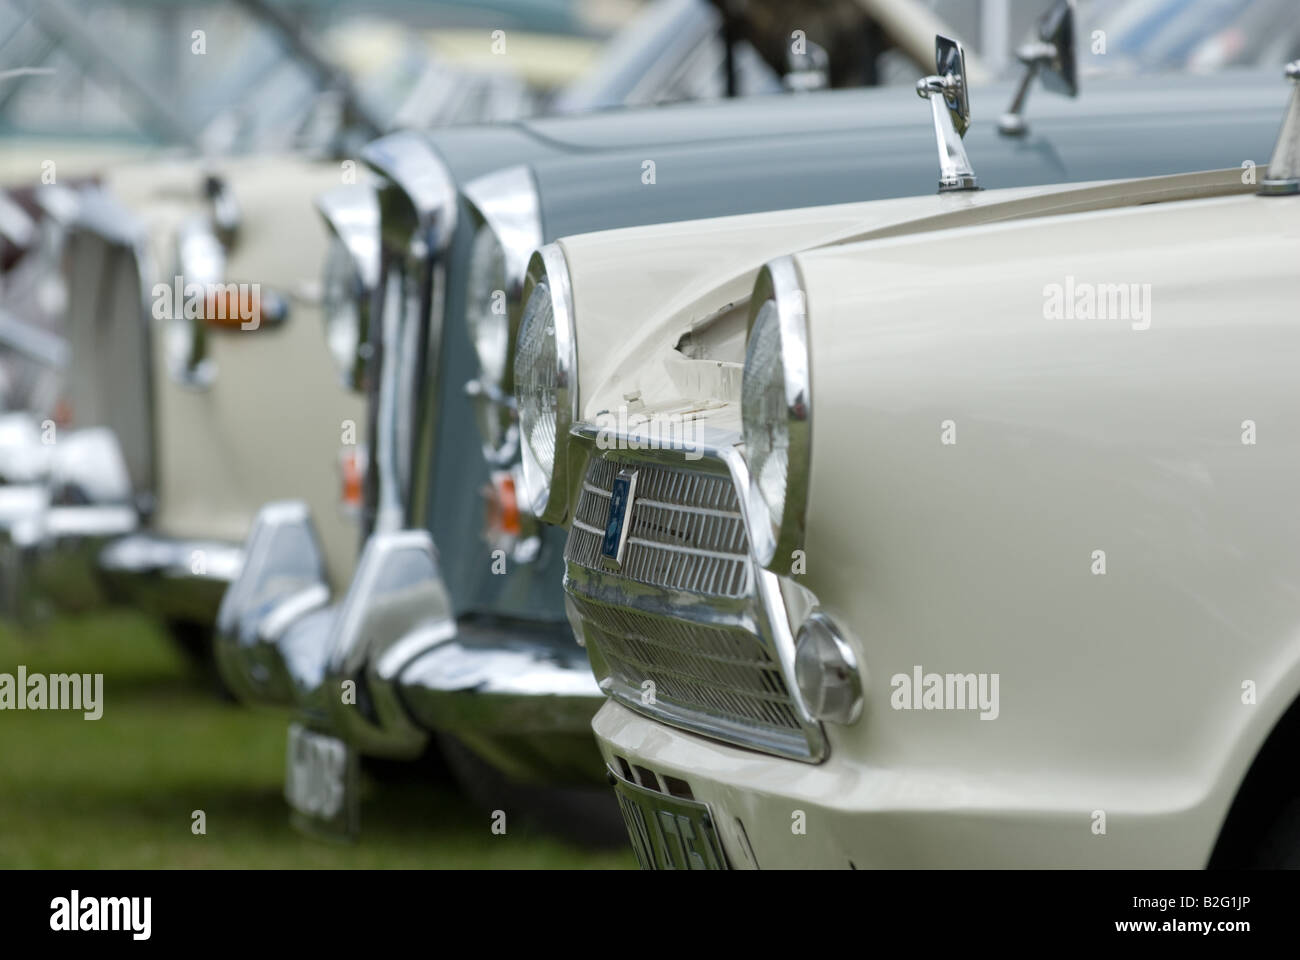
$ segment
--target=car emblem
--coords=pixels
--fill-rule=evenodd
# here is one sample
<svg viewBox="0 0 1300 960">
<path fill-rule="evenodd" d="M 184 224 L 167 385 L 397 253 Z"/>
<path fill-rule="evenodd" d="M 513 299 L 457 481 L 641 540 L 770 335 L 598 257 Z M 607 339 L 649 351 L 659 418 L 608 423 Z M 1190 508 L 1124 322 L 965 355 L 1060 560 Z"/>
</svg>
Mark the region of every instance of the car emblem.
<svg viewBox="0 0 1300 960">
<path fill-rule="evenodd" d="M 613 480 L 606 526 L 601 546 L 601 555 L 607 565 L 616 568 L 621 566 L 624 552 L 630 529 L 630 513 L 635 493 L 637 470 L 622 469 Z"/>
</svg>

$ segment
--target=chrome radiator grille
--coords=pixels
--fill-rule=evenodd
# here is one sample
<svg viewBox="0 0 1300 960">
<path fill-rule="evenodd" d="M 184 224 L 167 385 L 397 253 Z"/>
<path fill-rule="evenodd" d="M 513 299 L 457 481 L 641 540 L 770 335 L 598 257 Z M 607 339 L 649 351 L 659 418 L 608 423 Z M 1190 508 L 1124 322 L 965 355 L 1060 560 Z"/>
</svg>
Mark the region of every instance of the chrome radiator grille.
<svg viewBox="0 0 1300 960">
<path fill-rule="evenodd" d="M 603 568 L 601 546 L 614 479 L 624 464 L 598 457 L 590 458 L 566 548 L 567 588 L 573 612 L 580 618 L 585 642 L 605 669 L 604 686 L 611 695 L 638 710 L 696 732 L 778 754 L 810 759 L 815 751 L 773 645 L 760 634 L 756 581 L 738 497 L 729 477 L 703 471 L 636 462 L 636 494 L 627 512 L 629 534 L 621 566 L 616 571 Z M 648 601 L 639 583 L 671 592 L 670 604 Z"/>
<path fill-rule="evenodd" d="M 629 535 L 620 575 L 633 581 L 678 590 L 732 598 L 747 596 L 753 590 L 748 542 L 735 491 L 728 478 L 704 473 L 641 464 L 638 468 L 636 508 L 631 514 Z M 600 549 L 608 512 L 610 494 L 619 465 L 612 461 L 594 457 L 590 462 L 566 550 L 566 559 L 592 569 L 600 569 Z"/>
</svg>

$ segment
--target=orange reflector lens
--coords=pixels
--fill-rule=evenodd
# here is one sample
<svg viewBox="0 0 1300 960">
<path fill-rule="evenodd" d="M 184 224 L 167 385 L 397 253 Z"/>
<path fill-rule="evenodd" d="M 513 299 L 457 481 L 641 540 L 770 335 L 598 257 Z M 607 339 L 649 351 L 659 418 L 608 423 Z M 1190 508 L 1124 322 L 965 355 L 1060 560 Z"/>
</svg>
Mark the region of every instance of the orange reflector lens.
<svg viewBox="0 0 1300 960">
<path fill-rule="evenodd" d="M 350 507 L 360 507 L 362 503 L 364 472 L 358 452 L 355 448 L 345 448 L 341 457 L 341 469 L 342 485 L 341 498 L 344 505 Z"/>
<path fill-rule="evenodd" d="M 483 491 L 485 500 L 485 523 L 489 536 L 504 534 L 511 537 L 518 537 L 522 531 L 514 478 L 509 472 L 495 472 L 492 476 L 490 485 Z"/>
</svg>

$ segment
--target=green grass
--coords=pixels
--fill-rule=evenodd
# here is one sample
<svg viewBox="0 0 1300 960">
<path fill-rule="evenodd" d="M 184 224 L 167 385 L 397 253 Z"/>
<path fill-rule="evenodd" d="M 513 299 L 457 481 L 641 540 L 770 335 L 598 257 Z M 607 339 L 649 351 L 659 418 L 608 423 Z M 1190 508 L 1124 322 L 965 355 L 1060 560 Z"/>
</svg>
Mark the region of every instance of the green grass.
<svg viewBox="0 0 1300 960">
<path fill-rule="evenodd" d="M 219 701 L 163 633 L 138 616 L 117 613 L 57 621 L 28 636 L 0 628 L 0 672 L 12 673 L 23 663 L 30 673 L 104 673 L 104 716 L 95 722 L 76 712 L 0 710 L 0 868 L 334 868 L 357 867 L 442 868 L 622 868 L 634 865 L 630 853 L 585 851 L 512 822 L 506 835 L 492 835 L 490 817 L 451 789 L 424 782 L 364 782 L 361 837 L 355 843 L 329 842 L 302 836 L 290 827 L 282 790 L 287 713 L 250 709 Z M 206 812 L 207 835 L 191 833 L 191 813 Z"/>
</svg>

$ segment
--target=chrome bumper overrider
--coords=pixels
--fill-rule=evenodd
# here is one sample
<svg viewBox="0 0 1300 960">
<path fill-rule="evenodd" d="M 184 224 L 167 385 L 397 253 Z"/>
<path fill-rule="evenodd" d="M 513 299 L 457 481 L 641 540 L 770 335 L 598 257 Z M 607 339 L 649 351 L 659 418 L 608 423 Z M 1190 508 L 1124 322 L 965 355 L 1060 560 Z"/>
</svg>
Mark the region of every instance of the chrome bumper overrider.
<svg viewBox="0 0 1300 960">
<path fill-rule="evenodd" d="M 216 642 L 217 663 L 227 684 L 245 701 L 293 705 L 367 754 L 400 758 L 421 754 L 432 731 L 449 732 L 510 776 L 522 780 L 600 782 L 601 765 L 590 731 L 591 718 L 604 700 L 583 651 L 574 643 L 567 624 L 490 623 L 454 618 L 431 536 L 423 529 L 376 533 L 369 538 L 345 594 L 335 602 L 325 581 L 323 556 L 305 503 L 271 503 L 260 511 L 245 546 L 246 562 L 221 603 Z"/>
<path fill-rule="evenodd" d="M 214 641 L 215 660 L 224 682 L 243 702 L 290 703 L 320 686 L 331 619 L 328 608 L 330 593 L 325 577 L 324 557 L 305 504 L 295 501 L 269 503 L 258 512 L 243 548 L 245 559 L 238 576 L 233 579 L 220 602 Z"/>
<path fill-rule="evenodd" d="M 260 510 L 245 545 L 247 561 L 223 599 L 217 620 L 216 659 L 224 680 L 242 701 L 296 705 L 365 752 L 382 756 L 415 756 L 423 749 L 428 735 L 411 721 L 393 689 L 397 670 L 405 663 L 403 650 L 421 649 L 422 638 L 431 631 L 440 638 L 449 632 L 440 628 L 448 609 L 429 534 L 419 530 L 375 534 L 368 541 L 346 593 L 335 603 L 326 579 L 324 556 L 306 505 L 296 500 L 268 504 Z"/>
</svg>

